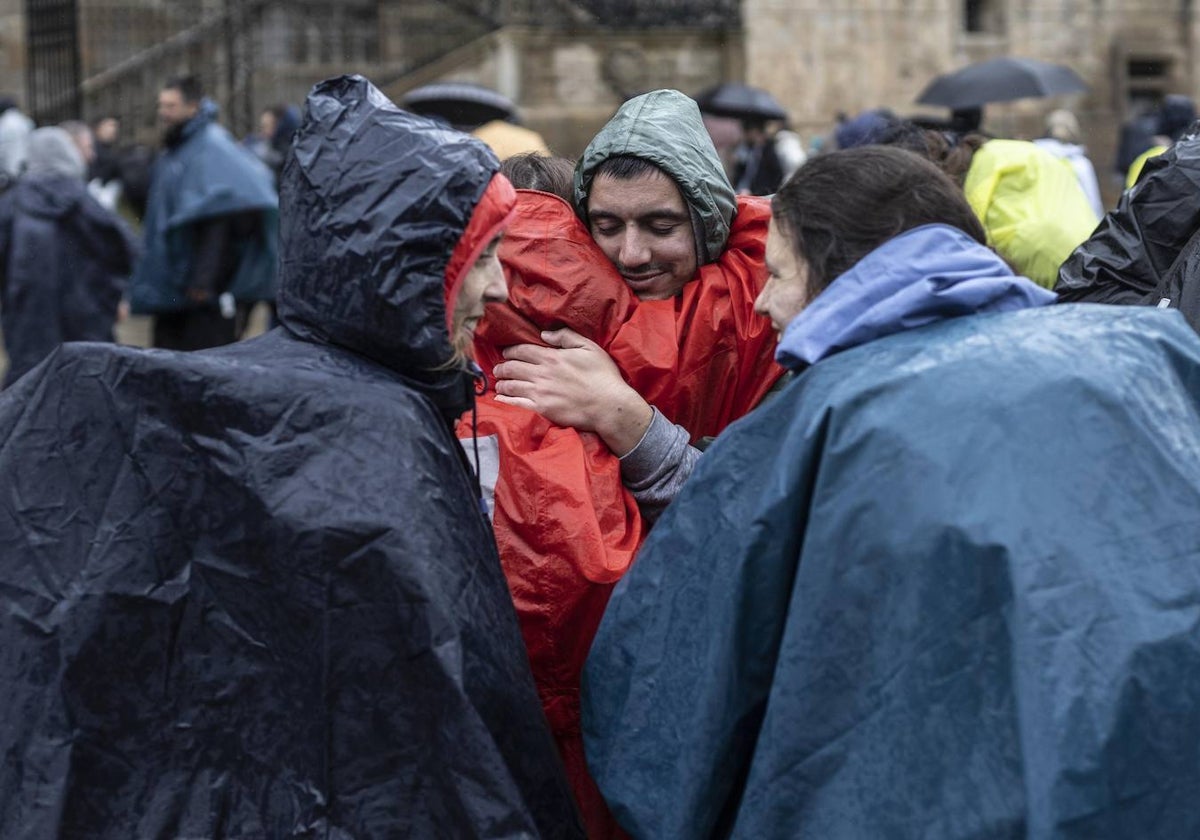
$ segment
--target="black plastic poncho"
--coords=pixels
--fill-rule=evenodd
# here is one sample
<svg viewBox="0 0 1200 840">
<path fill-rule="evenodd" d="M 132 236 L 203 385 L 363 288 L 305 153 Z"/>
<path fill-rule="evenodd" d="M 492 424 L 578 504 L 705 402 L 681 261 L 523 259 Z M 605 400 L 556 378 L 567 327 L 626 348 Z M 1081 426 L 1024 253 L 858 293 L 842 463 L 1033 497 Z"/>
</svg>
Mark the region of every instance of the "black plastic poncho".
<svg viewBox="0 0 1200 840">
<path fill-rule="evenodd" d="M 444 265 L 497 163 L 480 143 L 399 111 L 362 78 L 333 79 L 316 87 L 285 172 L 281 328 L 255 341 L 190 355 L 87 344 L 67 345 L 0 398 L 0 834 L 4 838 L 575 837 L 581 833 L 536 694 L 493 540 L 450 423 L 470 397 L 465 375 L 440 365 L 450 354 L 442 295 Z"/>
<path fill-rule="evenodd" d="M 65 341 L 114 341 L 113 331 L 120 299 L 137 250 L 128 230 L 117 216 L 100 206 L 89 194 L 81 178 L 26 176 L 0 198 L 0 319 L 10 366 L 2 382 L 12 383 Z"/>
<path fill-rule="evenodd" d="M 1122 196 L 1117 208 L 1105 217 L 1090 238 L 1080 245 L 1061 267 L 1055 289 L 1063 302 L 1083 302 L 1154 305 L 1181 309 L 1194 328 L 1200 330 L 1200 292 L 1193 288 L 1200 280 L 1196 272 L 1200 229 L 1200 123 L 1196 123 L 1170 150 L 1148 161 L 1136 185 Z"/>
</svg>

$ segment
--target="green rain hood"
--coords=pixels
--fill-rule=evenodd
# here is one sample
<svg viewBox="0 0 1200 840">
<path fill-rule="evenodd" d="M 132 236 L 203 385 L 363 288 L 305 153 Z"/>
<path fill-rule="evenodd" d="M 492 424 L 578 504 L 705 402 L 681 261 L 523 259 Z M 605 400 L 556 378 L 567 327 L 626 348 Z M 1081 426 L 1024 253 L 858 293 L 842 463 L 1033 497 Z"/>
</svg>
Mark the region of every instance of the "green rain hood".
<svg viewBox="0 0 1200 840">
<path fill-rule="evenodd" d="M 663 89 L 644 94 L 626 102 L 589 144 L 576 168 L 574 186 L 576 208 L 585 221 L 589 191 L 596 168 L 606 159 L 619 155 L 631 155 L 647 160 L 664 170 L 678 185 L 697 223 L 699 263 L 715 262 L 725 248 L 736 207 L 735 193 L 729 181 L 694 100 L 678 91 Z"/>
</svg>

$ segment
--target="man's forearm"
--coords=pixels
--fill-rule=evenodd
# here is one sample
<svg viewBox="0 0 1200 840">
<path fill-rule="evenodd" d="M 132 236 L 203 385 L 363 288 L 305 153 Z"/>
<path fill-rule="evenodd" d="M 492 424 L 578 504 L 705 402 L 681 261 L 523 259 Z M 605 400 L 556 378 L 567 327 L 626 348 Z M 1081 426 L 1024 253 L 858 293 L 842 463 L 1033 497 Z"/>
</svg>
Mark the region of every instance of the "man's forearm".
<svg viewBox="0 0 1200 840">
<path fill-rule="evenodd" d="M 700 450 L 689 445 L 689 434 L 683 427 L 670 423 L 657 409 L 653 409 L 653 418 L 636 446 L 621 458 L 621 473 L 623 482 L 633 495 L 645 520 L 652 524 L 672 500 L 692 472 L 701 454 Z"/>
<path fill-rule="evenodd" d="M 594 423 L 594 428 L 612 452 L 619 457 L 623 457 L 634 449 L 643 438 L 654 417 L 655 409 L 630 388 L 625 388 L 626 398 L 605 403 L 604 408 Z"/>
</svg>

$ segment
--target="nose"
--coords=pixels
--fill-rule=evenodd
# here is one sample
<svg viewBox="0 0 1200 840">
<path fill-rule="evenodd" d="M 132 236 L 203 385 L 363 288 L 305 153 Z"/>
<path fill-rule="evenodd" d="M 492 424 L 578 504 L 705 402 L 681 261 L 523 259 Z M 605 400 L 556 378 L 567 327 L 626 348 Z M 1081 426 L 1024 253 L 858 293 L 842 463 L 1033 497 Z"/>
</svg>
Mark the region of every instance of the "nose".
<svg viewBox="0 0 1200 840">
<path fill-rule="evenodd" d="M 621 245 L 618 257 L 621 265 L 628 267 L 635 267 L 647 264 L 651 261 L 650 252 L 645 236 L 633 224 L 626 227 L 621 241 Z"/>
<path fill-rule="evenodd" d="M 770 279 L 754 301 L 754 312 L 765 317 L 770 317 L 767 305 L 768 295 L 771 285 Z"/>
<path fill-rule="evenodd" d="M 498 257 L 492 257 L 488 267 L 487 282 L 484 289 L 483 298 L 485 302 L 496 303 L 505 301 L 508 297 L 508 291 L 506 277 Z"/>
</svg>

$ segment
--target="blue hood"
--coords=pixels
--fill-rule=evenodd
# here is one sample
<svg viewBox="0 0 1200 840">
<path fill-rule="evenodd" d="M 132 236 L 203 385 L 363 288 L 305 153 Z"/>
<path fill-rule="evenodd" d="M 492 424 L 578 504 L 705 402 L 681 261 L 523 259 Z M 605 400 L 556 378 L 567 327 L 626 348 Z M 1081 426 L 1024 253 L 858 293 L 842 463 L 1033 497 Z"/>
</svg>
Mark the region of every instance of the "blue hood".
<svg viewBox="0 0 1200 840">
<path fill-rule="evenodd" d="M 963 315 L 1010 311 L 1052 304 L 1057 296 L 1024 277 L 1016 275 L 999 256 L 956 228 L 945 225 L 927 225 L 909 230 L 874 250 L 837 279 L 791 321 L 782 335 L 775 359 L 789 369 L 812 364 L 832 354 L 895 333 Z"/>
</svg>

